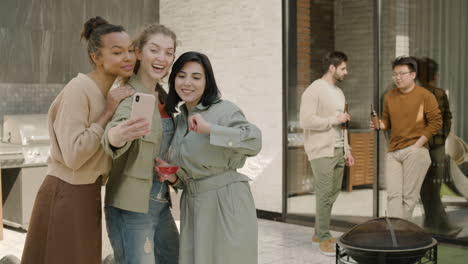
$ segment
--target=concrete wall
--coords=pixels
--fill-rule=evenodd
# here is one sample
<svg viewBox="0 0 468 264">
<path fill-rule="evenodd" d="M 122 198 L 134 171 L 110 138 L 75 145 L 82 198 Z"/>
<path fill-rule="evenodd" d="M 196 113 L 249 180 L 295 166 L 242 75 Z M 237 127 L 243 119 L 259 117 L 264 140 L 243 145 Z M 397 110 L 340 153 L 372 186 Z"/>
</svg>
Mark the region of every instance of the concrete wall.
<svg viewBox="0 0 468 264">
<path fill-rule="evenodd" d="M 135 32 L 136 28 L 145 23 L 158 22 L 159 8 L 158 0 L 43 0 L 1 0 L 0 6 L 0 125 L 3 121 L 3 114 L 29 114 L 46 113 L 52 101 L 65 84 L 79 72 L 86 72 L 90 70 L 85 44 L 80 43 L 79 35 L 83 24 L 88 18 L 100 15 L 112 23 L 124 25 L 130 33 Z"/>
<path fill-rule="evenodd" d="M 233 101 L 241 107 L 249 120 L 259 126 L 263 133 L 263 150 L 257 157 L 250 158 L 242 171 L 255 180 L 251 184 L 257 209 L 281 212 L 282 186 L 282 26 L 282 5 L 280 0 L 261 0 L 257 1 L 243 0 L 234 1 L 224 0 L 215 1 L 207 0 L 177 1 L 171 0 L 160 0 L 160 22 L 172 28 L 176 33 L 180 42 L 177 54 L 192 50 L 203 52 L 209 57 L 212 63 L 217 81 L 224 98 Z"/>
</svg>

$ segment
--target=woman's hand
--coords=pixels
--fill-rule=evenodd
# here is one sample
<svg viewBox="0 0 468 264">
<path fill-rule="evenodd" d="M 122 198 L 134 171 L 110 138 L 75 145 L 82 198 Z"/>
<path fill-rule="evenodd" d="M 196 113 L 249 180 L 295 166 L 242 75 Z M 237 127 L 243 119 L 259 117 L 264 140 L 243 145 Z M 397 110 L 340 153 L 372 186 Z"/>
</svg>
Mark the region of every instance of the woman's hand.
<svg viewBox="0 0 468 264">
<path fill-rule="evenodd" d="M 112 117 L 120 102 L 127 97 L 132 95 L 136 92 L 128 86 L 123 86 L 116 88 L 109 91 L 107 95 L 106 101 L 106 105 L 105 110 L 96 122 L 98 124 L 104 129 L 109 121 L 110 121 Z"/>
<path fill-rule="evenodd" d="M 164 174 L 160 172 L 159 167 L 160 166 L 171 166 L 171 164 L 170 164 L 165 161 L 160 159 L 161 158 L 156 158 L 155 161 L 156 161 L 156 165 L 154 168 L 154 170 L 158 173 L 158 177 L 160 182 L 168 181 L 169 183 L 174 184 L 177 180 L 177 176 L 174 174 Z"/>
<path fill-rule="evenodd" d="M 128 85 L 124 85 L 126 86 L 121 86 L 117 88 L 110 90 L 107 95 L 106 104 L 106 112 L 111 114 L 112 115 L 113 115 L 119 104 L 122 100 L 129 96 L 133 95 L 135 92 L 135 90 L 130 88 Z"/>
<path fill-rule="evenodd" d="M 109 141 L 111 145 L 118 148 L 124 146 L 126 143 L 142 137 L 150 132 L 149 123 L 144 117 L 134 117 L 134 118 L 124 121 L 109 130 L 108 137 Z"/>
<path fill-rule="evenodd" d="M 205 120 L 202 116 L 202 115 L 197 113 L 197 114 L 190 116 L 188 120 L 189 130 L 194 131 L 201 134 L 210 134 L 211 130 L 211 124 Z"/>
</svg>

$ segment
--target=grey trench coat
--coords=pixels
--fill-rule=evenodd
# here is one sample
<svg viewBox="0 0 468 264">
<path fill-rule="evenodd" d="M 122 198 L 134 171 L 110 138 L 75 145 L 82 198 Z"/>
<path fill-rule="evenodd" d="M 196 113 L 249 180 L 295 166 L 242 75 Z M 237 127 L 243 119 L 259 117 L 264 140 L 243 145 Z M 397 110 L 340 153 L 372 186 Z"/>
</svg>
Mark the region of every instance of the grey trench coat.
<svg viewBox="0 0 468 264">
<path fill-rule="evenodd" d="M 184 104 L 181 108 L 182 112 L 176 118 L 176 131 L 171 145 L 173 149 L 171 158 L 171 162 L 181 167 L 177 175 L 179 179 L 175 186 L 182 189 L 181 205 L 180 264 L 257 264 L 257 224 L 256 211 L 249 184 L 250 178 L 236 171 L 243 166 L 247 157 L 256 155 L 261 149 L 261 131 L 254 125 L 248 122 L 242 112 L 235 104 L 224 100 L 207 107 L 200 104 L 193 108 L 190 114 L 200 113 L 204 119 L 212 124 L 210 135 L 202 134 L 187 130 L 187 124 L 188 112 Z"/>
</svg>

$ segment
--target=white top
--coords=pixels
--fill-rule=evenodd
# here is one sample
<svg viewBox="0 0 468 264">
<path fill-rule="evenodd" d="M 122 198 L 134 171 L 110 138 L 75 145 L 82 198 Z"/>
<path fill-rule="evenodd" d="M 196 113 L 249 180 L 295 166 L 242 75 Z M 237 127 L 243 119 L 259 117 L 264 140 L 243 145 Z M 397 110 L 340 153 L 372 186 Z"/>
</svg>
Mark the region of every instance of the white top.
<svg viewBox="0 0 468 264">
<path fill-rule="evenodd" d="M 327 91 L 330 97 L 334 103 L 336 111 L 336 115 L 337 117 L 339 113 L 343 113 L 344 111 L 345 100 L 344 99 L 340 92 L 339 88 L 335 85 L 333 85 L 329 83 L 324 80 L 320 79 L 323 83 L 323 84 L 327 89 Z M 335 148 L 344 146 L 344 138 L 343 129 L 341 128 L 342 124 L 338 124 L 333 126 L 336 132 Z"/>
</svg>

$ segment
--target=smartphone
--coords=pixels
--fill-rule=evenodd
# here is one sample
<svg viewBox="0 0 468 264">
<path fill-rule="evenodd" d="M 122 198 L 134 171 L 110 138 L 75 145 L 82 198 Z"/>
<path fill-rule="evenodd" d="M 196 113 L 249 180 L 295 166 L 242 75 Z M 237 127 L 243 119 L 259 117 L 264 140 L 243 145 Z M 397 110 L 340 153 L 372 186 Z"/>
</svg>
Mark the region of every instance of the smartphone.
<svg viewBox="0 0 468 264">
<path fill-rule="evenodd" d="M 152 124 L 152 117 L 154 112 L 155 106 L 155 96 L 151 94 L 139 93 L 135 93 L 133 96 L 132 108 L 131 113 L 131 118 L 139 116 L 140 117 L 144 117 L 149 123 L 149 127 L 151 130 Z"/>
</svg>

